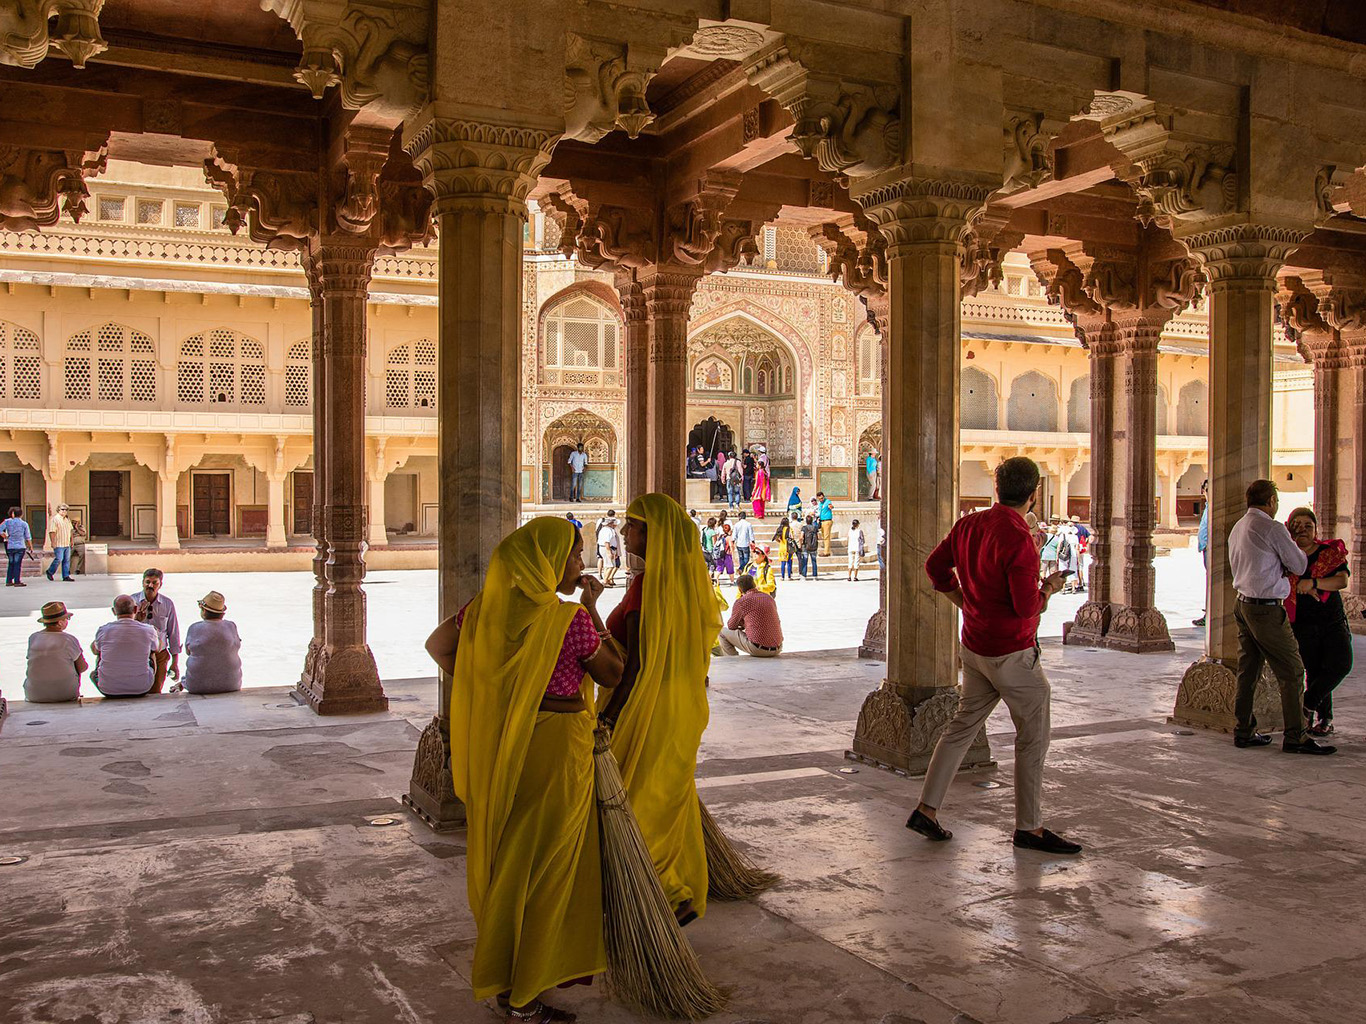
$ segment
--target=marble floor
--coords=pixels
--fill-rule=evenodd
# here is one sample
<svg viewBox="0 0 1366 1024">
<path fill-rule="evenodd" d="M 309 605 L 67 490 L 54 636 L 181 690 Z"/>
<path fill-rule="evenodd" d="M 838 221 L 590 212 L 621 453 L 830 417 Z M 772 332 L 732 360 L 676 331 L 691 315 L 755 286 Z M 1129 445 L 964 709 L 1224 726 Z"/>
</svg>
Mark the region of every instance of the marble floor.
<svg viewBox="0 0 1366 1024">
<path fill-rule="evenodd" d="M 1199 652 L 1195 630 L 1178 631 L 1176 654 L 1137 657 L 1043 644 L 1055 699 L 1046 796 L 1048 824 L 1088 846 L 1081 858 L 1056 859 L 1011 848 L 1011 722 L 1000 710 L 988 726 L 999 767 L 959 778 L 942 812 L 955 840 L 932 846 L 902 827 L 920 783 L 842 760 L 863 696 L 880 681 L 880 668 L 841 651 L 791 653 L 777 660 L 725 659 L 714 666 L 713 715 L 699 770 L 701 793 L 722 825 L 785 880 L 755 904 L 718 904 L 688 932 L 711 978 L 732 992 L 719 1024 L 1201 1024 L 1362 1020 L 1366 919 L 1360 881 L 1366 856 L 1366 709 L 1359 670 L 1341 688 L 1336 758 L 1288 757 L 1277 748 L 1237 751 L 1226 736 L 1166 725 L 1179 671 Z M 464 893 L 463 834 L 432 835 L 400 810 L 417 733 L 432 711 L 433 682 L 392 679 L 389 714 L 319 720 L 274 686 L 221 697 L 170 697 L 58 707 L 17 704 L 0 727 L 0 856 L 27 859 L 0 868 L 0 1019 L 9 1024 L 342 1024 L 498 1021 L 491 1009 L 470 999 L 467 977 L 474 933 Z M 560 996 L 586 1023 L 636 1020 L 593 989 Z"/>
</svg>

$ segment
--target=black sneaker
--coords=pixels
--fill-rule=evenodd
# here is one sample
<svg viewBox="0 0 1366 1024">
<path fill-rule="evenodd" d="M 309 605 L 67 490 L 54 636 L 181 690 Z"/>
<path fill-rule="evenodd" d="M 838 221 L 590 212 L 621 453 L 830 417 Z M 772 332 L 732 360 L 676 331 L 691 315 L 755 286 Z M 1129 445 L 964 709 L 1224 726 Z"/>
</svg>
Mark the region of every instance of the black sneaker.
<svg viewBox="0 0 1366 1024">
<path fill-rule="evenodd" d="M 46 571 L 45 574 L 49 581 L 54 581 L 54 575 L 53 571 Z"/>
<path fill-rule="evenodd" d="M 1202 616 L 1196 619 L 1192 620 L 1192 625 L 1199 627 L 1202 627 L 1206 625 L 1206 616 L 1202 615 Z"/>
<path fill-rule="evenodd" d="M 1332 745 L 1320 744 L 1311 739 L 1305 739 L 1297 743 L 1289 741 L 1283 741 L 1283 752 L 1316 755 L 1330 755 L 1336 753 L 1337 748 Z"/>
<path fill-rule="evenodd" d="M 1018 848 L 1065 855 L 1079 854 L 1082 850 L 1082 845 L 1064 839 L 1045 828 L 1040 836 L 1024 830 L 1015 830 L 1013 838 L 1013 845 Z"/>
<path fill-rule="evenodd" d="M 952 832 L 944 828 L 935 820 L 916 809 L 906 823 L 906 827 L 935 842 L 943 842 L 952 838 Z"/>
</svg>

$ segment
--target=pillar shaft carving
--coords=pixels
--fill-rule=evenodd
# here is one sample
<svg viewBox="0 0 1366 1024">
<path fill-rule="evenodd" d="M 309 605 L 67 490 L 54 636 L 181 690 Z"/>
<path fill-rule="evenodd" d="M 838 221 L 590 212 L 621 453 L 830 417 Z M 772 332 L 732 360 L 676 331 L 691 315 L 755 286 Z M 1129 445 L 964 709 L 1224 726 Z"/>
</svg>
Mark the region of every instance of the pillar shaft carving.
<svg viewBox="0 0 1366 1024">
<path fill-rule="evenodd" d="M 931 588 L 923 570 L 924 561 L 952 526 L 957 508 L 960 324 L 961 245 L 972 215 L 985 200 L 987 188 L 958 181 L 901 180 L 855 190 L 866 213 L 887 243 L 889 328 L 886 338 L 887 367 L 884 388 L 884 483 L 887 519 L 886 682 L 865 700 L 851 755 L 912 771 L 924 771 L 938 735 L 957 703 L 957 644 L 954 608 Z M 964 763 L 985 763 L 990 757 L 983 734 Z"/>
<path fill-rule="evenodd" d="M 649 347 L 650 321 L 643 290 L 629 270 L 619 270 L 615 276 L 615 284 L 620 297 L 625 321 L 626 429 L 627 440 L 625 493 L 629 498 L 648 492 L 647 437 L 649 426 L 648 400 L 649 392 Z"/>
</svg>

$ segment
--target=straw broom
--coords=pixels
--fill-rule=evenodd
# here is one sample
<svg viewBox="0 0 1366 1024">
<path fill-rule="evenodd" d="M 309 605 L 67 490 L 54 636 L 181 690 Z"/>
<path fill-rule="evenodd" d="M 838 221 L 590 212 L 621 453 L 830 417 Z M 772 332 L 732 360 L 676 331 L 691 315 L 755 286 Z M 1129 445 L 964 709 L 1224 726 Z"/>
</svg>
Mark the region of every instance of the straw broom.
<svg viewBox="0 0 1366 1024">
<path fill-rule="evenodd" d="M 749 900 L 780 882 L 780 876 L 759 867 L 733 845 L 699 798 L 709 881 L 708 890 L 709 898 L 721 901 Z"/>
<path fill-rule="evenodd" d="M 611 731 L 601 726 L 594 731 L 595 790 L 600 814 L 605 946 L 608 958 L 607 984 L 613 995 L 633 1009 L 659 1017 L 698 1020 L 718 1012 L 725 1006 L 725 995 L 706 979 L 693 949 L 682 933 L 657 876 L 654 865 L 629 803 L 618 763 L 610 749 Z"/>
</svg>

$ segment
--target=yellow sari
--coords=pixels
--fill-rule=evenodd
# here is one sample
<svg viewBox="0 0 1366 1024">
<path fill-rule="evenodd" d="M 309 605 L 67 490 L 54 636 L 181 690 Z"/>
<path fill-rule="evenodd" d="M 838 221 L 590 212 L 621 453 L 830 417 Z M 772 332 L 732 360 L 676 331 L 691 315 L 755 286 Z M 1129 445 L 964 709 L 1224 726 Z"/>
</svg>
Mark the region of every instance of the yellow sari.
<svg viewBox="0 0 1366 1024">
<path fill-rule="evenodd" d="M 561 602 L 555 593 L 574 542 L 574 526 L 564 519 L 537 518 L 508 536 L 494 551 L 482 590 L 466 608 L 457 649 L 450 711 L 453 787 L 466 806 L 468 819 L 467 886 L 477 931 L 472 973 L 473 996 L 478 1000 L 509 991 L 514 1006 L 527 1005 L 548 988 L 605 971 L 598 825 L 593 786 L 593 714 L 538 711 L 578 604 Z M 591 683 L 586 675 L 581 693 L 591 707 Z"/>
<path fill-rule="evenodd" d="M 710 715 L 705 684 L 712 650 L 721 626 L 719 604 L 702 555 L 697 529 L 677 502 L 662 493 L 651 493 L 636 499 L 627 510 L 627 516 L 646 523 L 647 539 L 640 628 L 642 665 L 613 733 L 612 749 L 621 767 L 631 804 L 671 905 L 676 907 L 689 899 L 698 915 L 705 913 L 708 879 L 699 803 L 694 781 L 698 748 Z M 610 694 L 603 693 L 599 700 L 604 706 Z"/>
</svg>

